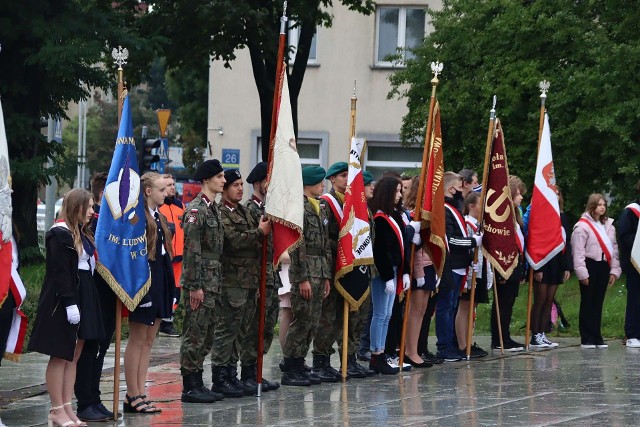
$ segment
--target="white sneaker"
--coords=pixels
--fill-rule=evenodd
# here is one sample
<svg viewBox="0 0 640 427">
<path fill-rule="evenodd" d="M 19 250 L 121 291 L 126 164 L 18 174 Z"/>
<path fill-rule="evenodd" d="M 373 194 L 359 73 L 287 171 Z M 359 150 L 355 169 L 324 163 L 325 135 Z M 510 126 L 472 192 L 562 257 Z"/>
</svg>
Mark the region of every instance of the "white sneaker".
<svg viewBox="0 0 640 427">
<path fill-rule="evenodd" d="M 639 340 L 635 338 L 630 338 L 632 339 L 627 339 L 626 343 L 626 347 L 629 348 L 640 348 L 640 340 Z"/>
<path fill-rule="evenodd" d="M 546 343 L 543 339 L 543 334 L 539 333 L 532 337 L 532 338 L 531 342 L 529 346 L 530 349 L 538 350 L 539 349 L 549 349 L 550 345 Z"/>
<path fill-rule="evenodd" d="M 584 349 L 595 349 L 598 347 L 594 344 L 581 344 L 581 348 Z"/>
<path fill-rule="evenodd" d="M 559 346 L 559 344 L 548 340 L 545 333 L 540 334 L 542 335 L 543 342 L 544 342 L 549 345 L 550 348 L 555 348 Z"/>
<path fill-rule="evenodd" d="M 387 357 L 387 362 L 391 367 L 395 368 L 399 368 L 399 357 Z M 407 371 L 411 370 L 411 365 L 407 363 L 403 363 L 403 367 L 402 369 L 403 371 Z"/>
<path fill-rule="evenodd" d="M 608 348 L 608 345 L 604 343 L 602 344 L 596 344 L 596 348 L 600 349 L 604 349 Z"/>
</svg>

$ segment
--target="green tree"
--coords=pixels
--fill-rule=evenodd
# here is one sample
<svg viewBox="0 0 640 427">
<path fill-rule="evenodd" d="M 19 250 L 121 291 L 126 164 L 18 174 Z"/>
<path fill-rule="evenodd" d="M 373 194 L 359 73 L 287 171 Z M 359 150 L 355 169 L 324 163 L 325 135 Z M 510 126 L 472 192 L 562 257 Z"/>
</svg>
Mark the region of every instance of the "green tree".
<svg viewBox="0 0 640 427">
<path fill-rule="evenodd" d="M 575 214 L 583 210 L 588 194 L 595 191 L 610 192 L 615 199 L 613 214 L 633 197 L 633 189 L 640 173 L 640 153 L 637 148 L 640 137 L 640 87 L 636 84 L 640 67 L 640 10 L 635 3 L 622 0 L 558 0 L 554 1 L 510 0 L 481 1 L 473 0 L 444 0 L 442 11 L 430 11 L 434 30 L 417 50 L 415 59 L 407 61 L 406 68 L 393 75 L 391 96 L 406 98 L 409 111 L 404 118 L 401 134 L 404 143 L 422 143 L 431 90 L 429 62 L 438 60 L 445 65 L 437 95 L 441 103 L 446 169 L 458 170 L 464 166 L 481 170 L 492 94 L 498 96 L 497 112 L 503 124 L 511 173 L 520 175 L 531 187 L 535 170 L 540 104 L 538 82 L 545 79 L 552 83 L 546 103 L 549 113 L 555 169 L 559 184 L 564 190 L 567 210 Z"/>
<path fill-rule="evenodd" d="M 153 12 L 148 15 L 149 24 L 144 27 L 154 31 L 154 36 L 164 37 L 164 50 L 169 68 L 198 67 L 203 59 L 212 58 L 225 61 L 228 67 L 235 58 L 235 49 L 249 48 L 254 77 L 260 100 L 262 141 L 269 141 L 277 55 L 277 48 L 283 2 L 270 0 L 194 0 L 187 2 L 168 0 L 157 0 L 154 4 Z M 294 124 L 297 134 L 297 102 L 306 69 L 312 39 L 318 25 L 330 26 L 332 22 L 331 8 L 334 2 L 330 0 L 289 0 L 287 14 L 301 29 L 295 61 L 289 72 L 288 79 Z M 357 12 L 368 14 L 374 10 L 375 0 L 340 0 L 340 3 Z M 263 144 L 263 160 L 267 157 L 268 144 Z"/>
<path fill-rule="evenodd" d="M 76 102 L 89 96 L 87 86 L 108 89 L 113 86 L 115 73 L 110 56 L 111 49 L 120 44 L 128 47 L 135 61 L 146 62 L 153 44 L 141 42 L 135 31 L 136 16 L 140 13 L 140 4 L 135 0 L 122 0 L 118 2 L 103 0 L 32 0 L 24 2 L 0 1 L 0 40 L 2 47 L 0 54 L 0 94 L 2 98 L 13 180 L 13 210 L 21 214 L 12 216 L 21 237 L 20 244 L 22 257 L 37 256 L 36 201 L 38 186 L 48 181 L 50 175 L 68 179 L 69 170 L 64 147 L 58 144 L 48 144 L 41 132 L 41 117 L 63 117 L 70 102 Z M 128 81 L 136 81 L 135 65 L 132 61 Z M 44 167 L 47 158 L 53 158 L 55 167 Z"/>
</svg>

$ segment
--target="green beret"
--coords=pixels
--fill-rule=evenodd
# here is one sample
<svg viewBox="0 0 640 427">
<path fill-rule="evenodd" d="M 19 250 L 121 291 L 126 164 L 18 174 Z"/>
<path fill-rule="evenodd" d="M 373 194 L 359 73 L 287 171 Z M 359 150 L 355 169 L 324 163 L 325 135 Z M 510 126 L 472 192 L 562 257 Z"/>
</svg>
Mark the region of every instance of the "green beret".
<svg viewBox="0 0 640 427">
<path fill-rule="evenodd" d="M 368 185 L 372 183 L 374 179 L 372 173 L 368 171 L 363 171 L 362 175 L 363 175 L 364 186 Z"/>
<path fill-rule="evenodd" d="M 327 171 L 325 178 L 329 178 L 330 177 L 346 171 L 348 171 L 348 164 L 345 162 L 337 162 L 333 164 L 332 164 Z"/>
<path fill-rule="evenodd" d="M 194 180 L 198 181 L 202 181 L 210 178 L 215 176 L 223 171 L 220 161 L 216 159 L 211 159 L 213 160 L 208 160 L 199 165 L 194 176 Z"/>
<path fill-rule="evenodd" d="M 303 185 L 308 186 L 315 185 L 321 182 L 325 177 L 325 171 L 323 167 L 317 166 L 307 166 L 302 169 L 302 173 Z"/>
</svg>

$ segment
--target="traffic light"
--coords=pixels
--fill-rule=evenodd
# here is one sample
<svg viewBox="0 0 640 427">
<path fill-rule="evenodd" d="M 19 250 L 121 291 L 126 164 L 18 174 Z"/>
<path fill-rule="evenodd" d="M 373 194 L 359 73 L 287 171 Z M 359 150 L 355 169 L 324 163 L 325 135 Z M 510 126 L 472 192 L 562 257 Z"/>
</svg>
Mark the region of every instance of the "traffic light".
<svg viewBox="0 0 640 427">
<path fill-rule="evenodd" d="M 155 154 L 160 146 L 161 142 L 160 137 L 155 139 L 143 139 L 141 146 L 139 166 L 140 166 L 140 175 L 152 171 L 157 171 L 157 164 L 160 160 L 159 155 Z"/>
</svg>

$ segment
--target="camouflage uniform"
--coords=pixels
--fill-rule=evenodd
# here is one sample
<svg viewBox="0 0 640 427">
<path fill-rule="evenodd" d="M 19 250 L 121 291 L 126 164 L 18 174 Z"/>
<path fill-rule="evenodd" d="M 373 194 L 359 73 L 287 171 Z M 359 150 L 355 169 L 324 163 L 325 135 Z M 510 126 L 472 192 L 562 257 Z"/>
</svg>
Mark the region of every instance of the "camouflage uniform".
<svg viewBox="0 0 640 427">
<path fill-rule="evenodd" d="M 221 290 L 216 301 L 216 324 L 211 358 L 213 366 L 235 366 L 239 354 L 243 366 L 249 364 L 255 364 L 257 356 L 256 342 L 250 342 L 246 339 L 248 330 L 254 325 L 259 282 L 261 241 L 263 237 L 262 231 L 258 228 L 259 219 L 252 214 L 246 207 L 240 204 L 234 207 L 223 201 L 220 206 L 225 235 L 224 240 L 224 255 L 223 278 Z"/>
<path fill-rule="evenodd" d="M 282 285 L 278 271 L 273 268 L 273 238 L 271 233 L 268 237 L 268 253 L 266 263 L 266 291 L 265 300 L 266 308 L 265 313 L 264 336 L 264 354 L 268 353 L 274 337 L 274 329 L 277 321 L 279 310 L 279 301 L 278 290 Z M 263 214 L 263 205 L 261 201 L 253 197 L 245 203 L 246 207 L 253 213 L 256 218 L 260 218 Z M 249 334 L 247 337 L 247 341 L 257 342 L 258 336 L 258 330 L 257 326 L 259 313 L 259 306 L 256 311 L 254 326 L 249 329 Z"/>
<path fill-rule="evenodd" d="M 183 272 L 181 277 L 182 287 L 186 292 L 203 289 L 204 293 L 204 301 L 195 311 L 191 309 L 188 298 L 185 298 L 185 314 L 183 324 L 183 332 L 180 353 L 181 372 L 183 376 L 192 373 L 202 372 L 204 359 L 211 349 L 214 335 L 214 312 L 216 296 L 220 293 L 220 286 L 222 274 L 221 261 L 223 246 L 224 232 L 218 207 L 203 194 L 199 193 L 193 201 L 187 206 L 183 220 L 185 247 L 183 262 Z"/>
<path fill-rule="evenodd" d="M 286 358 L 303 358 L 307 355 L 310 344 L 314 337 L 321 314 L 325 280 L 330 280 L 332 276 L 331 263 L 331 250 L 329 244 L 327 224 L 328 220 L 324 202 L 320 202 L 320 211 L 319 214 L 305 196 L 304 203 L 304 241 L 300 246 L 290 253 L 291 261 L 289 272 L 289 276 L 291 284 L 291 306 L 293 317 L 286 338 L 283 353 Z M 305 281 L 309 281 L 312 292 L 312 298 L 307 301 L 300 296 L 299 284 Z"/>
</svg>

